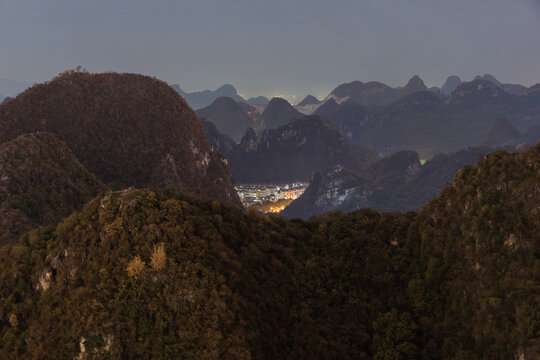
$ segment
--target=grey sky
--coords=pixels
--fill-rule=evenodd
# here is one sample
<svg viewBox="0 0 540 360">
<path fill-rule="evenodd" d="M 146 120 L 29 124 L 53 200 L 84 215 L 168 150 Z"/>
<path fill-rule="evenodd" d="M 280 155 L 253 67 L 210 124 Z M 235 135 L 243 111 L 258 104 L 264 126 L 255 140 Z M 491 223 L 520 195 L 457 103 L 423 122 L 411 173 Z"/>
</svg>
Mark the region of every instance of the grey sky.
<svg viewBox="0 0 540 360">
<path fill-rule="evenodd" d="M 420 75 L 428 85 L 440 85 L 448 75 L 455 74 L 467 80 L 478 74 L 491 73 L 504 82 L 530 85 L 540 82 L 540 8 L 538 0 L 455 0 L 449 1 L 427 0 L 192 0 L 124 0 L 0 0 L 0 77 L 32 82 L 48 80 L 62 71 L 80 64 L 92 72 L 111 71 L 144 73 L 179 85 L 186 91 L 213 89 L 224 83 L 231 83 L 245 96 L 260 95 L 296 95 L 300 98 L 310 92 L 321 98 L 341 82 L 378 80 L 395 86 L 404 84 L 414 74 Z"/>
</svg>

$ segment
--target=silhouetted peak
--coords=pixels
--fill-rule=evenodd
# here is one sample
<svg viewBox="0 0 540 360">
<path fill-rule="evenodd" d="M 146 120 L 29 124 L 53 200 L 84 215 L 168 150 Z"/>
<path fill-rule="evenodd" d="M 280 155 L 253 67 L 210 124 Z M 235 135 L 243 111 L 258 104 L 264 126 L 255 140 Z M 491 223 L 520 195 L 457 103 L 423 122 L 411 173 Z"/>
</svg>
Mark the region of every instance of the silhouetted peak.
<svg viewBox="0 0 540 360">
<path fill-rule="evenodd" d="M 266 105 L 268 104 L 270 100 L 267 98 L 263 96 L 259 96 L 257 97 L 253 97 L 247 100 L 246 102 L 251 105 Z"/>
<path fill-rule="evenodd" d="M 462 81 L 458 76 L 452 75 L 446 79 L 446 80 L 444 84 L 441 89 L 441 92 L 446 95 L 448 95 L 452 93 L 461 83 L 462 85 Z"/>
<path fill-rule="evenodd" d="M 305 97 L 297 106 L 316 105 L 320 104 L 320 102 L 318 99 L 311 95 L 309 95 Z"/>
<path fill-rule="evenodd" d="M 218 98 L 209 106 L 225 106 L 233 108 L 237 108 L 240 106 L 239 105 L 235 100 L 230 97 L 227 96 L 223 96 Z"/>
<path fill-rule="evenodd" d="M 233 98 L 238 96 L 237 90 L 231 85 L 229 84 L 225 84 L 218 88 L 215 92 L 216 95 L 221 96 L 227 96 Z"/>
<path fill-rule="evenodd" d="M 421 78 L 417 75 L 414 75 L 408 82 L 404 89 L 410 92 L 414 92 L 427 90 L 427 88 L 425 84 Z"/>
<path fill-rule="evenodd" d="M 2 102 L 1 104 L 3 104 L 7 103 L 15 98 L 10 97 L 6 97 Z"/>
</svg>

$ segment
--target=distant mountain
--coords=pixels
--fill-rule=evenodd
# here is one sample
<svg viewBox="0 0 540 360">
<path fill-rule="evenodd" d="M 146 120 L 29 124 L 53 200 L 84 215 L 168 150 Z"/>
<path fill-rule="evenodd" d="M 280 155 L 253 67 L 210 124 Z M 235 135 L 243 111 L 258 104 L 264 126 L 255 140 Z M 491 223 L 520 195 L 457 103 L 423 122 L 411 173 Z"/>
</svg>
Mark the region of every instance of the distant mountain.
<svg viewBox="0 0 540 360">
<path fill-rule="evenodd" d="M 210 121 L 202 117 L 200 120 L 206 138 L 210 141 L 212 145 L 214 150 L 220 153 L 225 154 L 230 154 L 235 151 L 237 144 L 232 138 L 219 132 L 215 125 Z"/>
<path fill-rule="evenodd" d="M 140 188 L 174 186 L 186 191 L 239 203 L 229 170 L 222 157 L 211 149 L 211 145 L 205 137 L 200 124 L 194 112 L 176 92 L 164 82 L 140 75 L 111 73 L 97 74 L 69 71 L 46 83 L 36 85 L 6 104 L 0 106 L 0 143 L 11 140 L 24 133 L 48 131 L 66 143 L 85 168 L 114 189 L 135 186 Z"/>
<path fill-rule="evenodd" d="M 524 86 L 517 84 L 502 84 L 501 87 L 504 90 L 508 93 L 516 95 L 519 95 L 526 94 L 528 90 L 528 88 Z"/>
<path fill-rule="evenodd" d="M 0 100 L 7 96 L 12 97 L 16 96 L 30 86 L 32 84 L 17 81 L 12 79 L 5 78 L 0 80 L 0 95 L 1 93 Z"/>
<path fill-rule="evenodd" d="M 540 126 L 536 126 L 528 129 L 524 134 L 522 138 L 523 145 L 527 146 L 531 146 L 539 142 L 540 140 Z"/>
<path fill-rule="evenodd" d="M 458 76 L 452 75 L 447 78 L 447 79 L 441 89 L 441 92 L 446 95 L 450 95 L 462 82 L 461 80 Z"/>
<path fill-rule="evenodd" d="M 365 206 L 382 211 L 415 211 L 419 209 L 437 195 L 463 166 L 474 164 L 480 156 L 489 153 L 492 149 L 483 147 L 466 149 L 450 154 L 439 154 L 421 166 L 417 154 L 410 151 L 403 151 L 373 163 L 360 177 L 342 168 L 332 168 L 314 175 L 308 188 L 299 198 L 292 203 L 281 213 L 288 218 L 301 218 L 306 219 L 315 214 L 319 214 L 332 210 L 353 211 Z"/>
<path fill-rule="evenodd" d="M 263 129 L 273 129 L 284 125 L 298 118 L 303 117 L 303 114 L 299 112 L 286 100 L 281 98 L 275 97 L 270 102 L 266 107 L 264 111 L 261 116 L 261 125 Z"/>
<path fill-rule="evenodd" d="M 473 79 L 475 80 L 482 79 L 488 81 L 489 81 L 502 89 L 508 93 L 516 95 L 520 95 L 526 93 L 528 89 L 527 87 L 521 85 L 515 84 L 503 84 L 492 75 L 488 74 L 486 74 L 482 76 L 477 76 Z"/>
<path fill-rule="evenodd" d="M 178 92 L 191 107 L 196 110 L 206 107 L 210 105 L 217 99 L 221 97 L 228 97 L 232 98 L 235 102 L 245 102 L 245 100 L 238 94 L 236 89 L 231 85 L 226 84 L 220 87 L 214 91 L 210 90 L 206 90 L 198 92 L 187 93 L 182 90 L 179 85 L 176 84 L 171 87 L 177 92 Z"/>
<path fill-rule="evenodd" d="M 5 97 L 1 103 L 2 104 L 4 104 L 14 99 L 11 97 L 6 97 L 6 99 Z"/>
<path fill-rule="evenodd" d="M 49 133 L 34 133 L 22 135 L 10 141 L 0 144 L 0 246 L 14 242 L 24 233 L 39 226 L 54 225 L 64 217 L 69 216 L 74 210 L 81 210 L 83 206 L 100 192 L 107 190 L 106 186 L 80 164 L 66 144 Z"/>
<path fill-rule="evenodd" d="M 394 102 L 411 93 L 428 90 L 420 77 L 416 75 L 410 79 L 406 86 L 401 88 L 393 88 L 379 82 L 373 82 L 363 83 L 359 81 L 355 81 L 350 83 L 340 85 L 335 89 L 331 93 L 325 100 L 326 101 L 332 98 L 338 103 L 342 103 L 348 100 L 352 101 L 360 105 L 366 106 L 373 105 L 386 105 Z"/>
<path fill-rule="evenodd" d="M 359 177 L 339 165 L 322 172 L 314 174 L 307 189 L 298 199 L 294 201 L 285 209 L 280 214 L 287 218 L 298 218 L 307 219 L 314 215 L 323 213 L 338 209 L 347 212 L 364 208 L 376 209 L 380 211 L 397 211 L 399 208 L 392 196 L 379 188 L 372 182 Z"/>
<path fill-rule="evenodd" d="M 362 137 L 368 134 L 363 132 L 363 130 L 369 120 L 368 110 L 363 106 L 349 100 L 339 105 L 333 98 L 331 98 L 325 102 L 315 111 L 315 115 L 328 119 L 350 143 L 362 143 L 366 146 L 370 146 L 368 137 Z"/>
<path fill-rule="evenodd" d="M 478 75 L 473 79 L 475 80 L 482 79 L 491 82 L 499 87 L 503 84 L 492 75 L 488 74 L 484 74 L 483 76 Z"/>
<path fill-rule="evenodd" d="M 246 102 L 251 105 L 267 105 L 270 101 L 269 99 L 263 96 L 259 96 L 257 97 L 253 97 L 248 99 Z"/>
<path fill-rule="evenodd" d="M 314 171 L 320 171 L 336 165 L 342 165 L 355 172 L 360 173 L 371 163 L 379 158 L 373 151 L 348 144 L 340 133 L 327 121 L 317 116 L 308 116 L 299 118 L 276 129 L 265 130 L 257 135 L 251 128 L 232 152 L 225 153 L 234 178 L 237 183 L 261 183 L 303 181 L 310 179 Z M 215 138 L 215 135 L 207 134 L 208 138 Z"/>
<path fill-rule="evenodd" d="M 504 116 L 522 134 L 531 127 L 540 126 L 540 92 L 533 86 L 523 95 L 510 94 L 489 81 L 480 79 L 471 82 L 461 83 L 450 96 L 444 97 L 429 91 L 423 91 L 412 93 L 389 105 L 375 108 L 371 107 L 353 106 L 349 100 L 341 104 L 329 100 L 317 110 L 316 114 L 325 117 L 336 126 L 349 142 L 360 146 L 373 148 L 380 153 L 387 155 L 403 150 L 413 150 L 419 153 L 421 158 L 430 158 L 439 153 L 449 153 L 481 143 L 484 139 L 493 121 Z"/>
<path fill-rule="evenodd" d="M 508 119 L 504 118 L 497 118 L 488 129 L 487 134 L 485 138 L 481 143 L 481 145 L 494 148 L 502 148 L 515 145 L 520 142 L 521 135 L 519 131 L 512 125 Z"/>
<path fill-rule="evenodd" d="M 197 110 L 196 113 L 199 119 L 205 118 L 212 122 L 221 133 L 231 137 L 234 141 L 239 141 L 249 127 L 254 127 L 254 121 L 248 114 L 249 110 L 259 113 L 254 108 L 244 103 L 240 104 L 229 97 L 220 97 L 207 107 Z"/>
<path fill-rule="evenodd" d="M 308 95 L 299 103 L 295 106 L 317 105 L 318 105 L 322 102 L 318 100 L 318 99 L 311 95 Z"/>
<path fill-rule="evenodd" d="M 382 159 L 372 164 L 367 171 L 367 178 L 372 181 L 379 187 L 391 193 L 400 194 L 397 190 L 401 185 L 414 178 L 422 169 L 422 167 L 417 153 L 413 151 L 402 151 Z"/>
</svg>

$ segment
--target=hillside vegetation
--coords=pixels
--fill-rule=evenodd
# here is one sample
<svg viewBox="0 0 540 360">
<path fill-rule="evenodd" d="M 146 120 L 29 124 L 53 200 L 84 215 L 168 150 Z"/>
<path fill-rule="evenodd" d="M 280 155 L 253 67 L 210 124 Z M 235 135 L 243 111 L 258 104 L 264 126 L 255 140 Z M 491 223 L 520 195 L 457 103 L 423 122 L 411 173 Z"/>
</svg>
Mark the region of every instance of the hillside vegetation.
<svg viewBox="0 0 540 360">
<path fill-rule="evenodd" d="M 335 212 L 306 221 L 284 219 L 248 213 L 230 205 L 177 195 L 175 191 L 128 190 L 99 196 L 82 210 L 54 227 L 24 235 L 16 245 L 0 249 L 0 358 L 74 358 L 311 359 L 315 358 L 386 359 L 535 359 L 540 347 L 540 144 L 522 153 L 512 154 L 500 151 L 484 158 L 477 166 L 464 168 L 441 194 L 418 213 L 396 214 L 362 210 L 347 214 Z"/>
<path fill-rule="evenodd" d="M 21 134 L 42 131 L 48 131 L 65 142 L 84 167 L 114 189 L 136 186 L 141 188 L 152 187 L 177 186 L 183 191 L 192 192 L 239 203 L 229 170 L 221 156 L 212 151 L 210 143 L 206 139 L 194 112 L 178 94 L 164 82 L 143 75 L 107 73 L 101 74 L 67 71 L 47 83 L 36 85 L 28 89 L 11 101 L 0 106 L 0 143 L 12 140 Z"/>
<path fill-rule="evenodd" d="M 83 206 L 100 192 L 107 190 L 106 186 L 84 168 L 74 156 L 66 144 L 47 133 L 34 133 L 22 135 L 11 141 L 0 145 L 0 246 L 9 243 L 15 242 L 24 232 L 43 225 L 55 225 L 64 217 L 69 216 L 74 210 L 81 210 Z"/>
</svg>

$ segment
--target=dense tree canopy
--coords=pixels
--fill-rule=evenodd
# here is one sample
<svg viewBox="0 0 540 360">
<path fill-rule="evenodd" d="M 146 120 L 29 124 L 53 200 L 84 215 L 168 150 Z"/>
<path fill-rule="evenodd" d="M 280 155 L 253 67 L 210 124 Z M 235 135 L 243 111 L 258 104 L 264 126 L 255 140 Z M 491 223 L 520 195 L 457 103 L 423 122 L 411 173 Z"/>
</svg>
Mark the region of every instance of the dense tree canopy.
<svg viewBox="0 0 540 360">
<path fill-rule="evenodd" d="M 418 213 L 379 213 L 368 209 L 346 214 L 335 211 L 307 221 L 282 219 L 244 211 L 224 203 L 191 198 L 171 190 L 155 191 L 130 189 L 102 195 L 58 225 L 24 235 L 17 244 L 0 250 L 0 357 L 5 358 L 72 358 L 77 357 L 143 358 L 306 359 L 320 358 L 383 359 L 506 359 L 521 355 L 532 360 L 540 345 L 540 145 L 519 154 L 497 152 L 460 172 L 453 183 Z"/>
</svg>

